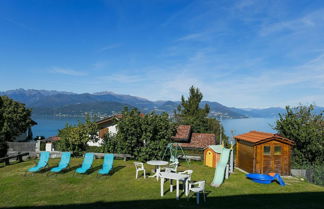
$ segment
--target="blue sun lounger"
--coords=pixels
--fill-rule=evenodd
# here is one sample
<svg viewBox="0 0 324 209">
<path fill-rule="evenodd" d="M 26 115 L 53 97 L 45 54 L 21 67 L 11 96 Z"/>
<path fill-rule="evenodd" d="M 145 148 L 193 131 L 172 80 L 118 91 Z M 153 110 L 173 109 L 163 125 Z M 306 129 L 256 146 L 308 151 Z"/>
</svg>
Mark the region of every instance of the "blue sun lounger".
<svg viewBox="0 0 324 209">
<path fill-rule="evenodd" d="M 105 153 L 104 158 L 102 169 L 101 169 L 97 172 L 102 175 L 106 175 L 109 174 L 109 173 L 112 169 L 113 166 L 114 156 L 113 154 L 106 154 Z"/>
<path fill-rule="evenodd" d="M 37 172 L 46 167 L 47 165 L 48 167 L 48 162 L 50 155 L 50 153 L 48 152 L 40 152 L 40 158 L 36 166 L 33 167 L 28 169 L 27 172 Z"/>
<path fill-rule="evenodd" d="M 86 153 L 81 167 L 76 169 L 75 172 L 76 173 L 83 174 L 87 172 L 91 167 L 94 159 L 94 154 L 92 153 Z"/>
<path fill-rule="evenodd" d="M 62 152 L 61 159 L 58 166 L 51 169 L 50 172 L 57 173 L 61 172 L 61 171 L 69 166 L 70 159 L 71 157 L 71 153 L 69 152 Z"/>
</svg>

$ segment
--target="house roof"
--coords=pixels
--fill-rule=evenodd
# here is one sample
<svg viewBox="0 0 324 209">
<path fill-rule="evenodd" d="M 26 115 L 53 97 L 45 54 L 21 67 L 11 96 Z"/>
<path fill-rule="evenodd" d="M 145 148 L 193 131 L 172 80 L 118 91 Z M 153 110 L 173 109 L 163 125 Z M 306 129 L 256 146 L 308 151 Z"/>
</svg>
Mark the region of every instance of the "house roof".
<svg viewBox="0 0 324 209">
<path fill-rule="evenodd" d="M 189 125 L 180 125 L 177 127 L 177 131 L 175 136 L 172 136 L 172 139 L 176 141 L 186 141 L 188 142 L 190 138 L 191 132 L 191 126 Z"/>
<path fill-rule="evenodd" d="M 50 142 L 59 141 L 61 138 L 57 136 L 52 136 L 50 137 L 49 137 L 45 139 L 44 139 L 41 141 Z"/>
<path fill-rule="evenodd" d="M 110 116 L 96 122 L 98 124 L 96 125 L 101 125 L 106 123 L 110 123 L 114 121 L 115 119 L 119 120 L 119 119 L 123 118 L 123 114 L 117 114 Z M 141 116 L 139 117 L 143 117 L 146 115 L 143 113 L 138 114 Z"/>
<path fill-rule="evenodd" d="M 209 146 L 210 145 L 215 145 L 215 138 L 216 138 L 214 134 L 204 133 L 192 133 L 190 143 L 179 143 L 180 146 L 186 148 L 205 148 Z"/>
<path fill-rule="evenodd" d="M 294 145 L 294 141 L 276 134 L 269 133 L 256 131 L 250 131 L 250 132 L 235 136 L 234 138 L 237 140 L 247 141 L 248 142 L 258 144 L 266 142 L 272 140 L 276 140 L 292 145 Z"/>
<path fill-rule="evenodd" d="M 121 114 L 115 114 L 117 115 L 110 116 L 96 122 L 98 124 L 96 125 L 101 125 L 106 123 L 110 123 L 114 121 L 116 119 L 120 119 L 124 116 Z"/>
</svg>

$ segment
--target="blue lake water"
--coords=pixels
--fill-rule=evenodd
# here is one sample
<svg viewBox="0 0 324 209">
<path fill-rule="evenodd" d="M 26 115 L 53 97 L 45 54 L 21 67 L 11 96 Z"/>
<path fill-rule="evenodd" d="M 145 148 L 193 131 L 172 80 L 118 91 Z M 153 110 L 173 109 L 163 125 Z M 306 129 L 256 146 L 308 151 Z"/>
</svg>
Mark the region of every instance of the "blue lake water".
<svg viewBox="0 0 324 209">
<path fill-rule="evenodd" d="M 253 130 L 261 131 L 266 132 L 275 133 L 275 131 L 270 127 L 275 125 L 276 118 L 246 118 L 242 119 L 227 119 L 222 121 L 225 131 L 226 136 L 231 136 L 231 130 L 233 130 L 235 135 L 241 134 Z M 58 134 L 58 130 L 64 128 L 67 123 L 72 124 L 76 124 L 80 121 L 84 122 L 84 118 L 80 118 L 72 117 L 74 118 L 60 117 L 52 117 L 34 116 L 33 118 L 38 124 L 33 127 L 33 136 L 45 136 L 46 138 L 51 136 L 55 136 Z"/>
<path fill-rule="evenodd" d="M 45 136 L 46 138 L 51 136 L 55 136 L 58 134 L 58 130 L 64 128 L 67 123 L 72 124 L 74 125 L 78 123 L 78 121 L 84 122 L 85 118 L 70 117 L 72 118 L 64 117 L 54 117 L 48 116 L 50 117 L 40 116 L 33 116 L 32 119 L 37 122 L 37 125 L 36 125 L 32 127 L 34 137 L 39 136 Z"/>
<path fill-rule="evenodd" d="M 231 130 L 233 130 L 233 134 L 236 135 L 248 132 L 252 130 L 260 131 L 264 132 L 275 133 L 277 132 L 271 127 L 275 127 L 275 123 L 278 118 L 245 118 L 241 119 L 227 119 L 222 121 L 223 126 L 225 131 L 226 136 L 232 136 Z"/>
</svg>

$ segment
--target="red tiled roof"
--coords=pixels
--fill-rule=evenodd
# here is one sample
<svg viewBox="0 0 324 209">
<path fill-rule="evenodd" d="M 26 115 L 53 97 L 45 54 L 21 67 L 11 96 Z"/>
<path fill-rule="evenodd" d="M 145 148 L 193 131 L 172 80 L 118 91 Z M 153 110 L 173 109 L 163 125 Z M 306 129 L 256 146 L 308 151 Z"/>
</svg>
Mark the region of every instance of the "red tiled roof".
<svg viewBox="0 0 324 209">
<path fill-rule="evenodd" d="M 191 126 L 189 125 L 179 125 L 177 128 L 177 130 L 176 135 L 171 138 L 174 140 L 189 141 L 191 132 Z"/>
<path fill-rule="evenodd" d="M 273 140 L 275 139 L 280 140 L 292 145 L 293 143 L 294 145 L 294 141 L 291 140 L 280 136 L 281 135 L 269 133 L 256 131 L 250 131 L 250 132 L 235 136 L 234 138 L 238 140 L 241 140 L 253 143 L 259 143 L 264 141 Z"/>
<path fill-rule="evenodd" d="M 49 142 L 59 141 L 61 138 L 57 136 L 50 136 L 52 137 L 48 137 L 47 139 L 44 139 L 44 141 Z"/>
<path fill-rule="evenodd" d="M 192 133 L 191 138 L 191 139 L 190 143 L 179 143 L 180 146 L 186 148 L 205 148 L 209 146 L 210 145 L 214 145 L 216 144 L 215 141 L 216 138 L 214 134 L 202 133 Z"/>
</svg>

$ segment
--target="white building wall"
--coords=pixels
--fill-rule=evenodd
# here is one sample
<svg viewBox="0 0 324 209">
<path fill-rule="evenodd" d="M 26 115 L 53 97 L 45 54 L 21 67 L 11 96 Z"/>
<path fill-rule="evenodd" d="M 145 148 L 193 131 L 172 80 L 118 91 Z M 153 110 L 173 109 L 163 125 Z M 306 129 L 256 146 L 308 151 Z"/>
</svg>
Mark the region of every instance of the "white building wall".
<svg viewBox="0 0 324 209">
<path fill-rule="evenodd" d="M 103 141 L 103 139 L 99 139 L 97 142 L 89 141 L 87 143 L 88 146 L 95 146 L 100 147 L 102 145 Z M 107 127 L 109 131 L 109 133 L 113 135 L 117 134 L 117 124 L 113 125 Z"/>
<path fill-rule="evenodd" d="M 117 124 L 113 125 L 108 127 L 109 131 L 109 133 L 113 135 L 117 134 Z"/>
</svg>

